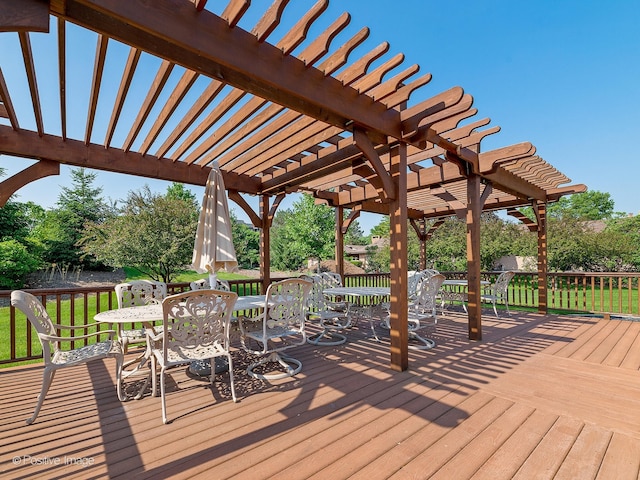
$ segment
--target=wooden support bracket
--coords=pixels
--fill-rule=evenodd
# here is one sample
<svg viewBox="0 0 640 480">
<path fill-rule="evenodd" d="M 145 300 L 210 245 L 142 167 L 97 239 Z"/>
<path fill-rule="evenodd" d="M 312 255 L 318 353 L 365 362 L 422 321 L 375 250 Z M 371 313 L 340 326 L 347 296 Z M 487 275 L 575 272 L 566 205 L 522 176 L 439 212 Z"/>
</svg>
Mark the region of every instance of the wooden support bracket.
<svg viewBox="0 0 640 480">
<path fill-rule="evenodd" d="M 262 222 L 258 214 L 256 214 L 252 208 L 245 200 L 238 191 L 232 190 L 228 190 L 228 197 L 241 207 L 248 216 L 251 221 L 252 225 L 257 228 L 262 228 Z"/>
<path fill-rule="evenodd" d="M 390 201 L 396 198 L 395 186 L 388 171 L 386 170 L 371 141 L 365 132 L 359 128 L 355 128 L 353 135 L 356 145 L 363 153 L 379 179 L 381 184 L 377 189 L 382 200 Z"/>
<path fill-rule="evenodd" d="M 36 163 L 17 173 L 0 183 L 0 207 L 4 206 L 11 196 L 18 190 L 24 186 L 36 180 L 53 175 L 59 175 L 60 171 L 60 164 L 55 161 L 43 159 Z"/>
</svg>

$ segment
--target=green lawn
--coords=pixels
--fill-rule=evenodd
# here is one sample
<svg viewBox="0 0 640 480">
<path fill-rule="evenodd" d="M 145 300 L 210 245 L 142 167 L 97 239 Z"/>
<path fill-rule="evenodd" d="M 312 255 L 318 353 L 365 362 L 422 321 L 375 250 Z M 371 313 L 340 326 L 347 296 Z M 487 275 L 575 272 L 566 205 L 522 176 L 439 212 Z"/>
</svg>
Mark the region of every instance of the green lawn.
<svg viewBox="0 0 640 480">
<path fill-rule="evenodd" d="M 183 282 L 191 282 L 199 279 L 208 278 L 208 274 L 200 274 L 192 270 L 180 271 L 173 281 L 178 283 Z M 143 274 L 136 269 L 127 267 L 124 268 L 126 276 L 126 281 L 144 279 L 148 279 L 149 277 Z M 243 280 L 249 278 L 241 274 L 226 272 L 217 272 L 217 276 L 222 280 Z"/>
</svg>

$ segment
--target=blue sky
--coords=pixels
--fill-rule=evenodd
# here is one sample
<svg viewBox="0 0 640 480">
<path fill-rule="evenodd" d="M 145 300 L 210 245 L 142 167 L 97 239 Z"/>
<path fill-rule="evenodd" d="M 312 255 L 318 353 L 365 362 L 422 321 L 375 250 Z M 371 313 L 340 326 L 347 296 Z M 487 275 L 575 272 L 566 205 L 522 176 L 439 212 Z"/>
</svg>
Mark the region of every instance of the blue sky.
<svg viewBox="0 0 640 480">
<path fill-rule="evenodd" d="M 530 2 L 499 0 L 436 1 L 432 0 L 335 0 L 310 33 L 315 35 L 344 11 L 352 13 L 351 25 L 335 41 L 344 40 L 365 25 L 371 28 L 370 37 L 356 54 L 363 54 L 383 41 L 391 44 L 389 55 L 405 53 L 403 68 L 415 63 L 421 66 L 420 73 L 432 73 L 433 80 L 410 99 L 410 105 L 455 86 L 460 86 L 473 97 L 478 113 L 473 119 L 491 118 L 491 125 L 500 125 L 501 131 L 482 142 L 484 151 L 529 140 L 537 147 L 537 154 L 570 178 L 573 183 L 585 183 L 589 189 L 611 193 L 616 211 L 639 214 L 640 206 L 637 195 L 640 163 L 633 139 L 638 137 L 640 118 L 640 4 L 638 0 L 583 1 L 541 0 Z M 127 192 L 149 185 L 154 191 L 163 192 L 168 184 L 137 177 L 97 172 L 96 185 L 102 187 L 104 196 L 113 200 L 126 198 Z M 47 208 L 55 204 L 62 185 L 68 184 L 69 170 L 63 166 L 60 176 L 40 180 L 18 191 L 17 201 L 33 201 Z M 20 98 L 22 59 L 10 57 L 17 35 L 2 33 L 0 37 L 0 64 L 14 99 Z M 86 119 L 86 109 L 70 110 L 70 135 L 81 139 Z M 311 0 L 290 0 L 285 19 L 298 17 L 315 2 Z M 268 2 L 255 0 L 241 26 L 249 30 Z M 0 156 L 0 166 L 11 173 L 30 165 L 27 160 Z M 375 215 L 363 215 L 359 222 L 365 233 L 381 219 Z M 209 0 L 207 8 L 218 13 L 227 2 Z M 56 91 L 40 97 L 44 104 L 51 98 L 57 102 Z M 38 71 L 41 88 L 51 73 Z M 240 218 L 245 218 L 242 210 L 230 201 L 230 206 Z M 90 65 L 78 68 L 78 75 L 92 73 Z M 45 118 L 45 130 L 53 133 L 56 129 Z M 35 34 L 32 39 L 37 55 L 47 55 L 37 50 L 38 42 Z M 204 188 L 193 186 L 193 190 L 199 198 Z M 96 43 L 87 40 L 87 47 L 93 52 Z M 290 208 L 293 196 L 280 207 Z M 18 112 L 30 106 L 16 104 Z M 277 30 L 270 40 L 279 38 Z M 120 78 L 112 82 L 116 89 Z"/>
</svg>

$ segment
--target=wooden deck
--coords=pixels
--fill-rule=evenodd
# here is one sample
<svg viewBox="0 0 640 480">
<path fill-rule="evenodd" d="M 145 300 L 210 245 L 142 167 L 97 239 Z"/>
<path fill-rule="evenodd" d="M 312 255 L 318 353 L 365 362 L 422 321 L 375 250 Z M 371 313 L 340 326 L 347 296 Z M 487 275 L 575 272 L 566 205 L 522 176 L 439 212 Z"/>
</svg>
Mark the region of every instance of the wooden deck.
<svg viewBox="0 0 640 480">
<path fill-rule="evenodd" d="M 469 342 L 465 317 L 452 312 L 440 318 L 434 350 L 410 353 L 410 371 L 399 373 L 389 370 L 388 343 L 375 343 L 364 323 L 350 331 L 350 341 L 340 347 L 298 347 L 293 356 L 303 361 L 303 371 L 293 379 L 269 383 L 250 379 L 242 372 L 246 359 L 240 354 L 236 363 L 238 404 L 232 403 L 225 374 L 212 390 L 207 384 L 189 378 L 183 370 L 173 371 L 167 405 L 172 424 L 162 425 L 159 398 L 150 397 L 118 403 L 113 385 L 115 362 L 111 360 L 58 373 L 35 425 L 27 426 L 41 383 L 40 365 L 0 370 L 0 478 L 194 478 L 367 479 L 513 479 L 638 479 L 640 471 L 640 322 L 522 314 L 499 320 L 485 314 L 482 342 Z"/>
</svg>

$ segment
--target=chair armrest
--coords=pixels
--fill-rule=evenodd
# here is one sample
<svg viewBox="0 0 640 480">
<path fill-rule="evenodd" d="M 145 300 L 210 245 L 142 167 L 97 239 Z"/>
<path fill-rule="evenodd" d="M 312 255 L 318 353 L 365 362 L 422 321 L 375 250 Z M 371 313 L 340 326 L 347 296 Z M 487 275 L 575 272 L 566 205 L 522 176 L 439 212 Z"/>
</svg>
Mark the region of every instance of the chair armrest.
<svg viewBox="0 0 640 480">
<path fill-rule="evenodd" d="M 155 342 L 160 341 L 163 337 L 163 332 L 157 332 L 153 326 L 148 326 L 144 328 L 144 329 L 148 339 L 153 342 Z"/>
<path fill-rule="evenodd" d="M 83 329 L 106 324 L 103 322 L 96 322 L 88 324 L 75 326 L 56 324 L 52 325 L 57 329 L 61 329 L 74 330 Z"/>
<path fill-rule="evenodd" d="M 96 332 L 85 335 L 78 336 L 72 337 L 64 337 L 38 333 L 39 338 L 48 341 L 68 341 L 68 342 L 86 339 L 100 335 L 105 334 L 113 335 L 116 333 L 115 330 L 104 330 L 102 331 Z"/>
</svg>

